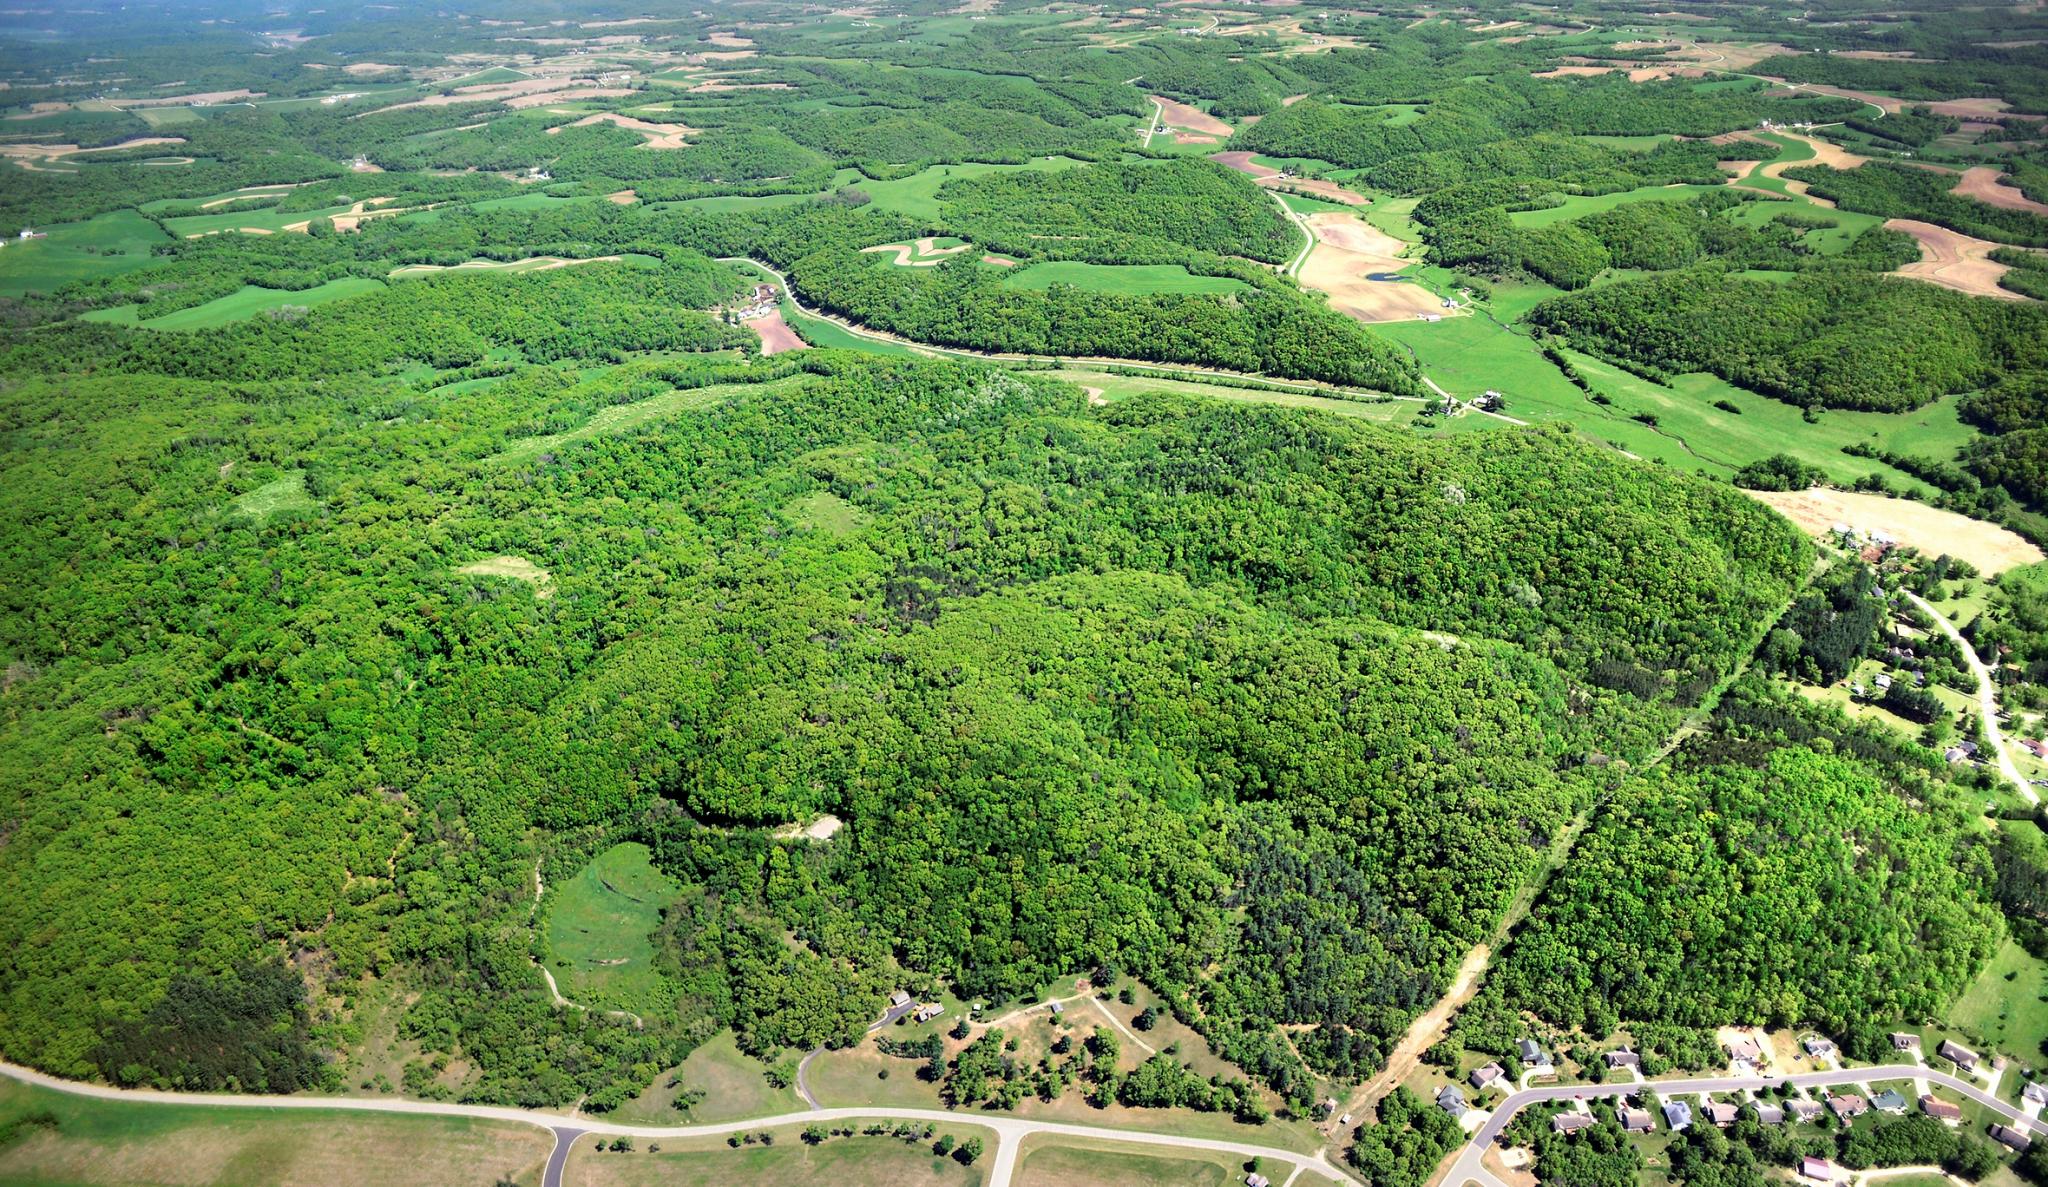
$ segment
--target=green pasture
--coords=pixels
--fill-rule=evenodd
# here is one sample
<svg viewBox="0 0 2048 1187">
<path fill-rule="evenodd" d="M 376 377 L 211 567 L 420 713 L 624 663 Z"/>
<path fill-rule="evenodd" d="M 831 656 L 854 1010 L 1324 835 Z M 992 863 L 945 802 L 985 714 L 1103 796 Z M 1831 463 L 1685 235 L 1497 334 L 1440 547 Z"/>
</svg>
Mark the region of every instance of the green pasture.
<svg viewBox="0 0 2048 1187">
<path fill-rule="evenodd" d="M 326 1109 L 283 1110 L 93 1100 L 0 1079 L 0 1130 L 28 1118 L 0 1153 L 0 1183 L 106 1187 L 168 1182 L 229 1186 L 253 1183 L 321 1184 L 339 1182 L 335 1170 L 346 1166 L 351 1182 L 431 1187 L 454 1182 L 506 1180 L 535 1182 L 551 1148 L 548 1134 L 534 1126 L 457 1117 L 389 1115 Z"/>
<path fill-rule="evenodd" d="M 851 183 L 870 195 L 875 209 L 896 212 L 916 219 L 935 220 L 941 215 L 937 191 L 950 180 L 1020 169 L 1051 170 L 1070 168 L 1079 163 L 1066 157 L 1036 158 L 1023 166 L 973 163 L 963 163 L 930 167 L 900 179 L 884 181 L 859 180 Z"/>
<path fill-rule="evenodd" d="M 1353 212 L 1356 208 L 1342 204 L 1282 191 L 1273 191 L 1287 208 L 1295 213 L 1308 214 L 1332 212 L 1338 213 Z"/>
<path fill-rule="evenodd" d="M 2044 1043 L 2048 1038 L 2048 964 L 2033 956 L 2008 938 L 1991 961 L 1950 1008 L 1947 1020 L 1996 1050 L 2019 1057 L 2024 1063 L 2040 1059 Z"/>
<path fill-rule="evenodd" d="M 277 290 L 248 285 L 234 293 L 206 303 L 137 322 L 138 306 L 119 306 L 87 314 L 81 319 L 141 325 L 145 328 L 168 331 L 205 329 L 243 320 L 286 307 L 313 308 L 330 302 L 379 290 L 383 287 L 382 282 L 371 278 L 345 277 L 302 291 Z"/>
<path fill-rule="evenodd" d="M 807 343 L 822 348 L 847 349 L 887 355 L 913 355 L 918 353 L 906 344 L 883 339 L 870 338 L 855 334 L 839 324 L 798 311 L 785 300 L 782 311 L 785 321 L 792 326 Z"/>
<path fill-rule="evenodd" d="M 1686 201 L 1698 195 L 1719 190 L 1720 186 L 1673 185 L 1669 186 L 1648 187 L 1608 194 L 1585 196 L 1567 196 L 1560 205 L 1543 209 L 1512 212 L 1509 219 L 1518 227 L 1540 227 L 1574 219 L 1632 202 L 1651 200 L 1660 201 Z"/>
<path fill-rule="evenodd" d="M 103 214 L 83 222 L 53 225 L 47 229 L 47 237 L 28 241 L 10 240 L 0 251 L 0 296 L 19 296 L 32 291 L 51 292 L 71 282 L 113 275 L 149 265 L 153 248 L 169 239 L 158 226 L 131 209 Z"/>
<path fill-rule="evenodd" d="M 779 207 L 809 201 L 815 196 L 811 194 L 778 194 L 761 196 L 721 196 L 651 204 L 658 209 L 682 208 L 714 213 Z"/>
<path fill-rule="evenodd" d="M 1008 271 L 1001 283 L 1005 286 L 1043 291 L 1055 285 L 1067 285 L 1086 290 L 1131 295 L 1197 293 L 1233 293 L 1247 290 L 1249 286 L 1233 278 L 1191 274 L 1181 265 L 1104 265 L 1067 261 L 1047 261 Z"/>
<path fill-rule="evenodd" d="M 1176 1150 L 1170 1154 L 1140 1152 L 1118 1144 L 1060 1137 L 1048 1139 L 1035 1136 L 1024 1142 L 1015 1182 L 1021 1187 L 1220 1187 L 1244 1181 L 1240 1158 L 1206 1151 Z"/>
<path fill-rule="evenodd" d="M 625 432 L 660 419 L 709 406 L 734 395 L 753 390 L 774 390 L 797 381 L 797 376 L 762 384 L 730 384 L 688 389 L 677 389 L 626 404 L 608 405 L 598 411 L 583 426 L 544 436 L 522 438 L 509 445 L 491 459 L 500 462 L 522 462 L 560 446 L 591 437 Z"/>
<path fill-rule="evenodd" d="M 660 913 L 680 889 L 675 881 L 652 866 L 647 846 L 627 841 L 604 851 L 556 891 L 549 905 L 544 929 L 549 964 L 565 996 L 587 1005 L 645 1009 L 658 1000 L 660 981 L 653 968 L 654 951 L 650 936 L 660 920 Z"/>
<path fill-rule="evenodd" d="M 1067 367 L 1048 374 L 1086 388 L 1097 388 L 1105 401 L 1113 402 L 1146 392 L 1167 391 L 1204 398 L 1314 409 L 1339 415 L 1395 423 L 1410 418 L 1421 405 L 1413 401 L 1368 402 L 1316 395 L 1308 392 L 1282 392 L 1194 382 L 1172 378 L 1120 374 L 1082 367 Z"/>
<path fill-rule="evenodd" d="M 215 233 L 234 233 L 246 228 L 269 233 L 284 233 L 287 226 L 347 213 L 353 207 L 352 203 L 325 207 L 309 211 L 284 211 L 245 208 L 223 212 L 164 219 L 164 227 L 180 239 Z M 361 196 L 376 197 L 373 186 Z"/>
</svg>

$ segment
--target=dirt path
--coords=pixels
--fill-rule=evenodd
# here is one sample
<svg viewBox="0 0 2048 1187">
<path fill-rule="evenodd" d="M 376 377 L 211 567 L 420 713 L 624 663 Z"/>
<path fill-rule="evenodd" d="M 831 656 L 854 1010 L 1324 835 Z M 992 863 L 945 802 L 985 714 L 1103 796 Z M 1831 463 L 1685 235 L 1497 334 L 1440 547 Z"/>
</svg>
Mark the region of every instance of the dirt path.
<svg viewBox="0 0 2048 1187">
<path fill-rule="evenodd" d="M 1976 696 L 1983 730 L 1994 751 L 2001 774 L 2014 786 L 2030 805 L 2038 805 L 2041 800 L 2034 789 L 2024 778 L 2013 761 L 1998 720 L 1998 708 L 1992 674 L 1971 645 L 1949 620 L 1921 597 L 1910 591 L 1903 591 L 1908 599 L 1933 618 L 1937 626 L 1960 650 L 1977 683 Z"/>
<path fill-rule="evenodd" d="M 543 976 L 554 1006 L 588 1012 L 588 1007 L 562 995 L 551 971 L 540 960 L 534 960 L 534 964 Z M 544 889 L 540 865 L 537 859 L 534 874 L 534 895 L 531 916 L 538 926 L 538 912 Z M 604 1015 L 628 1019 L 638 1028 L 644 1029 L 644 1020 L 638 1014 L 622 1010 L 604 1010 Z"/>
<path fill-rule="evenodd" d="M 1461 963 L 1448 990 L 1430 1009 L 1415 1019 L 1391 1053 L 1381 1073 L 1355 1091 L 1338 1111 L 1357 1118 L 1382 1099 L 1417 1069 L 1426 1050 L 1444 1037 L 1454 1014 L 1470 1000 L 1490 962 L 1491 948 L 1485 943 L 1472 948 Z"/>
</svg>

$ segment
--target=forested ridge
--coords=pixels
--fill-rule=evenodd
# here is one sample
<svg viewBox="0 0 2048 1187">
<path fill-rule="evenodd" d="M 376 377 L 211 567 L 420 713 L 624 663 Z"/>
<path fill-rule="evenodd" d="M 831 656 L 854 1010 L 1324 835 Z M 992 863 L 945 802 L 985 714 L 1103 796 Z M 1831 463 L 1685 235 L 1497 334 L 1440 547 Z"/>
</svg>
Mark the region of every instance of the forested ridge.
<svg viewBox="0 0 2048 1187">
<path fill-rule="evenodd" d="M 369 970 L 419 979 L 406 1031 L 478 1065 L 473 1098 L 543 1104 L 621 1087 L 722 1024 L 764 1051 L 848 1036 L 868 1014 L 802 988 L 830 966 L 879 992 L 899 965 L 1000 995 L 1100 962 L 1140 970 L 1249 1071 L 1298 1099 L 1307 1070 L 1270 1036 L 1280 1021 L 1318 1027 L 1302 1051 L 1317 1067 L 1361 1075 L 1528 872 L 1544 841 L 1607 777 L 1589 755 L 1640 753 L 1740 653 L 1806 562 L 1797 535 L 1733 493 L 1613 463 L 1555 430 L 1434 443 L 1312 414 L 1156 397 L 1090 413 L 1071 387 L 976 368 L 812 352 L 800 364 L 713 365 L 709 401 L 647 429 L 494 461 L 508 445 L 635 392 L 524 379 L 338 394 L 316 381 L 48 375 L 16 384 L 7 429 L 11 526 L 7 763 L 20 824 L 5 851 L 8 1052 L 62 1071 L 168 1077 L 139 1030 L 109 1067 L 92 1036 L 183 968 L 223 975 L 278 949 L 338 984 Z M 531 883 L 529 825 L 647 838 L 663 868 L 713 892 L 675 941 L 714 959 L 677 960 L 675 1022 L 642 1031 L 547 1007 L 516 932 L 474 952 L 474 919 L 518 911 Z M 530 557 L 551 572 L 547 597 L 451 569 L 494 553 Z M 808 491 L 845 501 L 865 524 L 846 536 L 797 526 L 788 507 Z M 753 830 L 823 810 L 850 822 L 823 852 Z M 1355 888 L 1342 911 L 1277 889 L 1310 869 Z M 512 1040 L 537 1028 L 586 1052 L 565 1070 Z M 764 916 L 807 938 L 795 955 L 742 940 Z M 135 896 L 113 935 L 102 887 L 114 869 Z M 521 277 L 438 281 L 485 302 Z M 304 488 L 273 511 L 241 510 L 287 479 Z M 1619 479 L 1630 496 L 1589 505 L 1576 492 Z M 1377 972 L 1324 952 L 1385 953 Z M 702 383 L 671 363 L 658 386 Z"/>
</svg>

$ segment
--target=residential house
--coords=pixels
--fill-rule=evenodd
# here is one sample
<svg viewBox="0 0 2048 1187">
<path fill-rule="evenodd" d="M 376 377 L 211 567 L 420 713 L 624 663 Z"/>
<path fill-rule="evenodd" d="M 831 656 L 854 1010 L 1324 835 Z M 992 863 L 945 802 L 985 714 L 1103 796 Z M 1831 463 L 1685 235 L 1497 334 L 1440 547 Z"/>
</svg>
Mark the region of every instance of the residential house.
<svg viewBox="0 0 2048 1187">
<path fill-rule="evenodd" d="M 2030 1149 L 2033 1139 L 2025 1132 L 2013 1127 L 2009 1127 L 2002 1124 L 1993 1124 L 1988 1132 L 1993 1139 L 2007 1146 L 2014 1151 L 2023 1153 Z"/>
<path fill-rule="evenodd" d="M 1721 1129 L 1730 1126 L 1739 1118 L 1737 1106 L 1729 1103 L 1709 1100 L 1703 1107 L 1705 1119 Z"/>
<path fill-rule="evenodd" d="M 1943 1057 L 1950 1060 L 1963 1070 L 1974 1073 L 1981 1057 L 1975 1052 L 1949 1039 L 1944 1039 L 1937 1051 Z"/>
<path fill-rule="evenodd" d="M 1834 1058 L 1837 1054 L 1837 1046 L 1830 1040 L 1821 1036 L 1811 1036 L 1804 1040 L 1802 1045 L 1807 1054 L 1816 1061 Z"/>
<path fill-rule="evenodd" d="M 1552 1119 L 1553 1131 L 1559 1133 L 1569 1133 L 1593 1127 L 1596 1123 L 1594 1118 L 1590 1113 L 1569 1111 L 1555 1114 Z"/>
<path fill-rule="evenodd" d="M 1483 1090 L 1496 1086 L 1502 1086 L 1504 1091 L 1509 1080 L 1504 1069 L 1497 1061 L 1472 1071 L 1468 1078 L 1471 1085 L 1475 1090 Z"/>
<path fill-rule="evenodd" d="M 1821 1182 L 1833 1182 L 1835 1175 L 1835 1169 L 1829 1160 L 1809 1156 L 1802 1159 L 1800 1169 L 1800 1177 Z"/>
<path fill-rule="evenodd" d="M 1793 1099 L 1786 1102 L 1786 1109 L 1798 1122 L 1813 1123 L 1821 1117 L 1823 1110 L 1821 1103 L 1808 1099 Z"/>
<path fill-rule="evenodd" d="M 1963 1115 L 1959 1105 L 1939 1099 L 1930 1094 L 1921 1097 L 1920 1102 L 1923 1112 L 1927 1115 L 1949 1123 L 1959 1122 Z"/>
<path fill-rule="evenodd" d="M 1446 1085 L 1436 1096 L 1436 1103 L 1454 1120 L 1462 1118 L 1469 1109 L 1461 1091 L 1454 1085 Z"/>
<path fill-rule="evenodd" d="M 2048 1105 L 2048 1085 L 2037 1081 L 2026 1084 L 2022 1091 L 2022 1102 L 2029 1104 Z"/>
<path fill-rule="evenodd" d="M 1843 1122 L 1866 1113 L 1872 1108 L 1869 1099 L 1861 1095 L 1852 1094 L 1830 1095 L 1827 1099 L 1827 1106 Z"/>
<path fill-rule="evenodd" d="M 1873 682 L 1875 687 L 1881 692 L 1889 689 L 1892 685 L 1893 681 L 1890 675 L 1885 673 L 1879 673 L 1874 678 Z"/>
<path fill-rule="evenodd" d="M 1270 1180 L 1255 1172 L 1247 1175 L 1245 1182 L 1246 1187 L 1270 1187 Z"/>
<path fill-rule="evenodd" d="M 1633 1134 L 1645 1134 L 1654 1131 L 1654 1120 L 1651 1114 L 1645 1109 L 1624 1106 L 1618 1110 L 1618 1116 L 1621 1126 L 1625 1132 Z"/>
<path fill-rule="evenodd" d="M 1763 1100 L 1751 1101 L 1750 1106 L 1759 1123 L 1766 1125 L 1783 1125 L 1785 1118 L 1785 1110 L 1781 1105 Z"/>
<path fill-rule="evenodd" d="M 912 1015 L 914 1021 L 918 1023 L 928 1022 L 945 1012 L 943 1004 L 934 1002 L 920 1004 Z"/>
<path fill-rule="evenodd" d="M 1726 1045 L 1732 1061 L 1754 1067 L 1759 1066 L 1762 1060 L 1761 1046 L 1754 1037 L 1746 1034 L 1739 1034 L 1729 1040 Z"/>
<path fill-rule="evenodd" d="M 1879 1111 L 1896 1115 L 1906 1112 L 1908 1100 L 1897 1089 L 1888 1089 L 1871 1096 L 1871 1105 Z"/>
<path fill-rule="evenodd" d="M 1668 1127 L 1676 1132 L 1688 1128 L 1692 1121 L 1692 1111 L 1690 1105 L 1683 1101 L 1668 1101 L 1663 1104 L 1662 1109 Z"/>
<path fill-rule="evenodd" d="M 1894 1032 L 1889 1036 L 1895 1050 L 1916 1052 L 1922 1050 L 1922 1040 L 1920 1035 L 1907 1032 Z"/>
<path fill-rule="evenodd" d="M 906 991 L 899 990 L 894 993 L 891 998 L 891 1005 L 894 1007 L 901 1007 L 911 1002 L 912 998 L 910 994 Z"/>
<path fill-rule="evenodd" d="M 1608 1069 L 1613 1070 L 1629 1069 L 1634 1070 L 1640 1070 L 1641 1060 L 1639 1054 L 1629 1049 L 1624 1048 L 1605 1053 L 1605 1062 Z"/>
</svg>

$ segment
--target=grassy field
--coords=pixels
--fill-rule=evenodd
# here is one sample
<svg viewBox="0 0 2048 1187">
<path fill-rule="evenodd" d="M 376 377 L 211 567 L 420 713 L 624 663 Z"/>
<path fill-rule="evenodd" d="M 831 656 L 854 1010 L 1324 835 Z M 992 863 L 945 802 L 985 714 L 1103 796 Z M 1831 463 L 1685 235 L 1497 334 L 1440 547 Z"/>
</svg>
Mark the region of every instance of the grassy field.
<svg viewBox="0 0 2048 1187">
<path fill-rule="evenodd" d="M 137 322 L 135 306 L 119 306 L 85 315 L 84 319 L 140 325 L 144 328 L 167 331 L 197 330 L 228 324 L 289 306 L 312 308 L 334 301 L 379 290 L 383 287 L 382 282 L 371 278 L 345 277 L 302 291 L 273 290 L 254 286 L 246 286 L 234 293 L 208 302 Z"/>
<path fill-rule="evenodd" d="M 548 910 L 545 931 L 549 963 L 565 996 L 588 1005 L 603 1004 L 631 1010 L 645 1009 L 660 989 L 652 966 L 654 951 L 649 935 L 659 922 L 660 909 L 677 893 L 677 883 L 652 867 L 646 846 L 624 842 L 605 851 L 556 891 Z"/>
<path fill-rule="evenodd" d="M 936 219 L 941 211 L 936 192 L 949 180 L 1017 169 L 1057 170 L 1072 167 L 1079 162 L 1063 157 L 1037 158 L 1024 166 L 965 163 L 931 167 L 901 179 L 886 181 L 859 180 L 853 184 L 869 194 L 876 209 L 897 212 L 916 219 Z"/>
<path fill-rule="evenodd" d="M 294 472 L 261 486 L 235 499 L 234 508 L 240 514 L 265 521 L 278 514 L 290 511 L 309 510 L 317 506 L 306 490 L 304 473 Z"/>
<path fill-rule="evenodd" d="M 1066 261 L 1047 261 L 1010 271 L 1001 282 L 1004 286 L 1041 290 L 1060 284 L 1093 291 L 1137 295 L 1163 293 L 1233 293 L 1247 290 L 1249 286 L 1234 278 L 1196 275 L 1179 265 L 1103 265 Z"/>
<path fill-rule="evenodd" d="M 732 1032 L 724 1030 L 691 1052 L 681 1066 L 662 1072 L 641 1094 L 609 1116 L 621 1122 L 657 1125 L 707 1124 L 797 1112 L 805 1106 L 794 1089 L 773 1089 L 766 1081 L 763 1064 L 739 1051 Z M 706 1097 L 686 1114 L 675 1109 L 673 1103 L 679 1092 L 690 1089 L 703 1091 Z"/>
<path fill-rule="evenodd" d="M 287 1187 L 353 1187 L 367 1183 L 425 1187 L 506 1179 L 522 1184 L 536 1184 L 552 1142 L 544 1132 L 531 1126 L 459 1118 L 388 1116 L 327 1110 L 285 1111 L 95 1101 L 0 1080 L 0 1125 L 46 1110 L 56 1126 L 32 1126 L 0 1152 L 0 1184 L 62 1184 L 85 1187 L 164 1183 L 234 1187 L 255 1183 Z"/>
<path fill-rule="evenodd" d="M 773 390 L 797 381 L 793 378 L 762 384 L 735 384 L 675 390 L 627 404 L 609 405 L 599 410 L 582 426 L 559 433 L 519 440 L 496 455 L 494 461 L 518 463 L 565 444 L 595 436 L 624 432 L 666 417 L 707 406 L 734 395 L 755 390 Z"/>
<path fill-rule="evenodd" d="M 47 237 L 28 241 L 12 240 L 0 252 L 0 296 L 19 296 L 32 291 L 49 292 L 74 281 L 113 275 L 149 265 L 153 248 L 169 239 L 157 225 L 130 209 L 101 215 L 86 221 L 47 227 Z"/>
<path fill-rule="evenodd" d="M 850 349 L 885 355 L 913 355 L 919 353 L 905 344 L 869 338 L 855 334 L 836 323 L 796 311 L 786 300 L 783 305 L 784 319 L 810 344 L 824 348 Z"/>
<path fill-rule="evenodd" d="M 936 1156 L 927 1140 L 907 1141 L 890 1136 L 834 1137 L 814 1147 L 801 1141 L 801 1127 L 777 1127 L 773 1145 L 752 1144 L 733 1149 L 723 1141 L 659 1142 L 660 1152 L 649 1152 L 647 1141 L 637 1141 L 634 1153 L 598 1152 L 595 1138 L 584 1137 L 571 1149 L 563 1180 L 581 1187 L 763 1187 L 786 1184 L 828 1184 L 832 1187 L 981 1187 L 998 1143 L 994 1133 L 972 1124 L 939 1127 L 960 1142 L 979 1136 L 986 1150 L 977 1164 L 969 1168 L 950 1156 Z"/>
<path fill-rule="evenodd" d="M 1600 195 L 1567 197 L 1560 205 L 1544 209 L 1512 212 L 1510 220 L 1519 227 L 1539 227 L 1573 219 L 1636 201 L 1684 201 L 1701 194 L 1713 192 L 1723 187 L 1690 185 L 1673 185 L 1644 188 Z"/>
<path fill-rule="evenodd" d="M 2043 1043 L 2048 1040 L 2048 964 L 2030 954 L 2009 939 L 1949 1011 L 1949 1023 L 1979 1038 L 1994 1049 L 2012 1055 L 2025 1064 L 2036 1064 L 2044 1055 Z"/>
<path fill-rule="evenodd" d="M 1287 407 L 1312 408 L 1340 415 L 1386 422 L 1404 421 L 1413 416 L 1419 405 L 1409 401 L 1368 402 L 1338 399 L 1303 393 L 1280 392 L 1189 382 L 1180 380 L 1118 374 L 1075 367 L 1049 372 L 1054 376 L 1082 386 L 1100 389 L 1105 400 L 1113 401 L 1146 391 L 1169 391 L 1217 399 L 1273 404 Z"/>
<path fill-rule="evenodd" d="M 1216 1187 L 1242 1181 L 1244 1173 L 1239 1162 L 1226 1155 L 1194 1151 L 1177 1151 L 1170 1154 L 1137 1153 L 1126 1147 L 1077 1139 L 1032 1137 L 1023 1144 L 1016 1181 L 1018 1187 Z"/>
<path fill-rule="evenodd" d="M 869 518 L 868 514 L 833 492 L 821 490 L 798 497 L 784 507 L 782 511 L 802 529 L 837 536 L 849 534 L 864 525 Z"/>
</svg>

